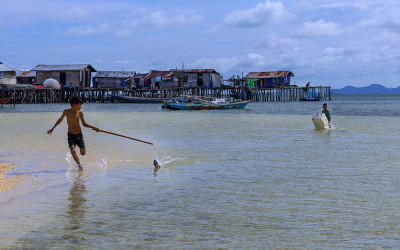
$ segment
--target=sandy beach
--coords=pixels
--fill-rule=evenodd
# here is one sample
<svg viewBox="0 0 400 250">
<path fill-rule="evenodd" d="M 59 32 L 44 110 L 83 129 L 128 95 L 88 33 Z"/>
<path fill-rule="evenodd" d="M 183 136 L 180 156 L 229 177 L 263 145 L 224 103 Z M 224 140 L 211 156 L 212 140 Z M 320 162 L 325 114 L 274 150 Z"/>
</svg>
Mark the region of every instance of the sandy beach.
<svg viewBox="0 0 400 250">
<path fill-rule="evenodd" d="M 28 175 L 17 175 L 6 178 L 6 172 L 17 167 L 13 164 L 7 163 L 0 163 L 0 193 L 4 192 L 11 189 L 15 187 L 19 184 L 26 180 L 31 176 Z"/>
</svg>

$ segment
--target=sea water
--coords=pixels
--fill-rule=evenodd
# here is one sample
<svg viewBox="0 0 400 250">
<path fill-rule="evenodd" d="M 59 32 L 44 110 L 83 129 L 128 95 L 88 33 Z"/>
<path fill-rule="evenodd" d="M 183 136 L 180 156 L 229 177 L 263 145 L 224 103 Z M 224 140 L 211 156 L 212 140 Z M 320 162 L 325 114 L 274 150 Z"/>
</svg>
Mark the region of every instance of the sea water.
<svg viewBox="0 0 400 250">
<path fill-rule="evenodd" d="M 162 110 L 160 104 L 83 104 L 83 110 L 86 122 L 104 130 L 155 143 L 151 145 L 83 128 L 87 152 L 86 156 L 79 156 L 87 171 L 81 173 L 74 171 L 75 166 L 68 149 L 65 121 L 56 128 L 51 136 L 46 134 L 69 104 L 7 105 L 0 107 L 0 162 L 13 163 L 17 166 L 9 175 L 26 174 L 35 177 L 0 195 L 0 246 L 7 248 L 103 248 L 210 249 L 305 248 L 397 248 L 400 244 L 400 156 L 399 151 L 400 95 L 334 95 L 328 105 L 336 130 L 315 131 L 311 115 L 322 110 L 322 102 L 251 103 L 243 110 L 191 111 L 176 111 Z M 154 174 L 154 158 L 161 164 L 161 169 Z"/>
</svg>

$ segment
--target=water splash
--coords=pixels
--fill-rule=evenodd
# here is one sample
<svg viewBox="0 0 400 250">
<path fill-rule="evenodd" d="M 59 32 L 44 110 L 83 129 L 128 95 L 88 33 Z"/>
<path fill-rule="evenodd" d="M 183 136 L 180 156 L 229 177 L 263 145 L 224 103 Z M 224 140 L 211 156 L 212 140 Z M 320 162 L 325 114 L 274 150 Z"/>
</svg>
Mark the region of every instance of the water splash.
<svg viewBox="0 0 400 250">
<path fill-rule="evenodd" d="M 184 160 L 184 158 L 174 158 L 170 156 L 167 156 L 167 157 L 160 159 L 157 157 L 155 157 L 155 158 L 159 164 L 160 166 L 164 167 L 164 166 L 169 164 L 175 161 L 180 160 Z"/>
<path fill-rule="evenodd" d="M 84 168 L 93 167 L 107 168 L 107 159 L 105 158 L 98 160 L 100 161 L 93 162 L 89 162 L 86 157 L 87 156 L 83 156 L 82 159 L 81 164 L 82 164 Z M 74 168 L 74 170 L 78 170 L 78 167 L 73 158 L 72 154 L 69 151 L 66 155 L 65 159 L 68 163 L 70 168 Z"/>
</svg>

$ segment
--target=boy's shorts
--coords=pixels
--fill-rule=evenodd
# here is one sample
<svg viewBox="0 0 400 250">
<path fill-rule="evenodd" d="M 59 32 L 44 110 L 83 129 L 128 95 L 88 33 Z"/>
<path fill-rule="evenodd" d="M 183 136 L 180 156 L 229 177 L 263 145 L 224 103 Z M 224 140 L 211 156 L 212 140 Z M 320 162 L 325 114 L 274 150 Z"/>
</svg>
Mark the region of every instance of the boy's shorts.
<svg viewBox="0 0 400 250">
<path fill-rule="evenodd" d="M 83 135 L 82 133 L 76 134 L 67 133 L 68 137 L 68 143 L 70 148 L 72 145 L 76 145 L 80 148 L 81 148 L 85 149 L 84 138 L 83 140 Z"/>
</svg>

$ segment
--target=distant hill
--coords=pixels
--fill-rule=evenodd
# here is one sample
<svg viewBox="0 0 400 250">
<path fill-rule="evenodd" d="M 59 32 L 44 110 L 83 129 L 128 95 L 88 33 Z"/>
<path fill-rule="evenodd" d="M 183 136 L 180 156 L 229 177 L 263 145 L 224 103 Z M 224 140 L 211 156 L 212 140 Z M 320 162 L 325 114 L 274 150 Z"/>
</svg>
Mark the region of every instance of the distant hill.
<svg viewBox="0 0 400 250">
<path fill-rule="evenodd" d="M 347 86 L 343 88 L 339 89 L 333 89 L 331 90 L 333 94 L 400 94 L 400 87 L 394 88 L 388 88 L 379 84 L 373 84 L 365 87 L 361 87 Z"/>
</svg>

